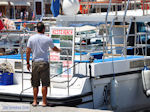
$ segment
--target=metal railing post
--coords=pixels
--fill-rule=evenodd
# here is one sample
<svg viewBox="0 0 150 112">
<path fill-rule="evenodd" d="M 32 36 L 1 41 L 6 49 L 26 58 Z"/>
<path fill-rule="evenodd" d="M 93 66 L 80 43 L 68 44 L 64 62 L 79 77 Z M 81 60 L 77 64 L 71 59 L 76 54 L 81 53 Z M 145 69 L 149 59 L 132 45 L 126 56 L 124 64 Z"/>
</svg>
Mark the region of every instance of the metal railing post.
<svg viewBox="0 0 150 112">
<path fill-rule="evenodd" d="M 124 53 L 123 53 L 126 58 L 127 52 L 127 42 L 126 33 L 126 29 L 124 26 Z M 125 12 L 123 18 L 123 25 L 125 26 L 125 21 L 127 12 L 129 5 L 130 0 L 128 0 L 127 4 L 126 5 Z"/>
<path fill-rule="evenodd" d="M 67 53 L 67 77 L 68 75 L 67 80 L 68 80 L 67 83 L 68 95 L 69 97 L 69 61 L 68 60 L 69 60 L 68 56 L 69 54 L 69 50 L 66 50 Z"/>
<path fill-rule="evenodd" d="M 108 9 L 107 9 L 106 17 L 105 16 L 106 38 L 108 37 L 108 25 L 107 24 L 108 24 L 108 16 L 111 8 L 111 3 L 112 3 L 112 0 L 109 0 L 109 5 L 108 5 Z M 108 52 L 107 47 L 106 50 L 104 51 L 104 53 Z M 106 45 L 108 40 L 106 39 Z M 104 56 L 103 57 L 104 57 Z M 104 59 L 104 58 L 103 59 Z"/>
</svg>

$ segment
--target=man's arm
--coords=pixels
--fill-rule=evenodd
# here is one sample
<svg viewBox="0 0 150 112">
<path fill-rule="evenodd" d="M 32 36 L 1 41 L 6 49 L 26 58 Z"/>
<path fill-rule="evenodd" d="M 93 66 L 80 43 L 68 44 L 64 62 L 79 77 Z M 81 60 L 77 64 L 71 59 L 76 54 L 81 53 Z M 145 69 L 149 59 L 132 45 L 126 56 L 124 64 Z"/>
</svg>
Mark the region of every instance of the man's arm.
<svg viewBox="0 0 150 112">
<path fill-rule="evenodd" d="M 30 72 L 30 62 L 29 64 L 30 58 L 31 48 L 27 47 L 26 52 L 26 58 L 27 64 L 27 68 Z"/>
<path fill-rule="evenodd" d="M 55 46 L 53 46 L 55 47 L 51 49 L 56 52 L 61 52 L 61 49 L 60 49 Z"/>
</svg>

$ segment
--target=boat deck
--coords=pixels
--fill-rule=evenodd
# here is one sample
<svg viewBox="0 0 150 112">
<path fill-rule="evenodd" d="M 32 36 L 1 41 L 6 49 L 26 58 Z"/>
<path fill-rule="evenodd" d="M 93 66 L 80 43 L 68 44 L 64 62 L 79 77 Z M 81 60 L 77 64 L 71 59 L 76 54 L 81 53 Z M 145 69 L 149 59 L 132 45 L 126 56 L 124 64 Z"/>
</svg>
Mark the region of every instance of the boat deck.
<svg viewBox="0 0 150 112">
<path fill-rule="evenodd" d="M 81 68 L 86 66 L 83 66 L 79 68 L 82 69 L 83 74 L 81 73 L 83 77 L 78 76 L 74 77 L 73 78 L 69 83 L 71 85 L 69 89 L 69 95 L 68 92 L 67 83 L 61 84 L 63 83 L 59 83 L 55 84 L 55 82 L 52 82 L 51 84 L 51 88 L 48 89 L 48 96 L 47 98 L 49 103 L 60 105 L 68 105 L 75 106 L 79 104 L 84 103 L 91 102 L 86 106 L 92 106 L 91 103 L 93 101 L 92 97 L 93 91 L 91 91 L 91 87 L 89 85 L 89 79 L 88 74 L 84 74 L 87 73 Z M 33 91 L 31 86 L 30 77 L 31 77 L 30 72 L 27 71 L 26 66 L 26 62 L 24 59 L 24 71 L 23 78 L 27 79 L 26 80 L 22 79 L 22 73 L 21 69 L 15 69 L 14 80 L 16 83 L 13 84 L 15 85 L 1 85 L 0 88 L 0 100 L 3 100 L 8 101 L 6 100 L 15 101 L 23 101 L 32 102 L 33 100 Z M 111 57 L 104 60 L 104 63 L 102 59 L 97 60 L 96 59 L 94 63 L 92 63 L 92 76 L 95 77 L 102 74 L 102 75 L 106 75 L 112 73 L 112 59 L 115 61 L 115 64 L 119 64 L 119 67 L 124 65 L 122 63 L 126 62 L 129 63 L 128 60 L 133 60 L 137 61 L 139 60 L 143 60 L 146 58 L 143 56 L 129 56 L 125 57 L 115 57 L 113 58 Z M 19 60 L 21 63 L 21 55 L 15 55 L 13 56 L 0 56 L 0 58 L 2 61 L 7 59 L 7 61 L 14 65 L 15 62 Z M 120 70 L 119 72 L 117 67 L 116 71 L 117 70 L 115 73 L 127 72 L 126 71 L 126 69 L 129 73 L 129 68 L 125 68 L 124 66 L 124 69 L 118 69 Z M 106 66 L 100 65 L 98 65 L 103 63 L 106 64 L 108 64 L 107 68 L 108 67 L 110 66 L 111 69 L 109 71 L 108 69 L 106 70 L 102 68 Z M 41 101 L 42 97 L 41 87 L 40 89 L 39 87 L 39 94 L 38 101 Z M 60 77 L 56 77 L 56 79 L 54 78 L 53 80 L 62 82 L 62 78 Z M 81 98 L 86 98 L 84 97 L 88 97 L 88 100 L 84 102 L 85 101 Z M 22 83 L 23 85 L 23 90 L 25 91 L 22 91 Z M 99 67 L 99 69 L 96 69 L 96 67 Z M 83 89 L 83 87 L 86 87 L 86 89 Z M 121 77 L 127 77 L 126 76 L 126 75 Z M 105 79 L 102 79 L 102 83 L 103 81 Z M 138 70 L 140 69 L 139 67 Z M 112 74 L 111 77 L 113 76 Z M 23 84 L 22 82 L 23 80 Z"/>
</svg>

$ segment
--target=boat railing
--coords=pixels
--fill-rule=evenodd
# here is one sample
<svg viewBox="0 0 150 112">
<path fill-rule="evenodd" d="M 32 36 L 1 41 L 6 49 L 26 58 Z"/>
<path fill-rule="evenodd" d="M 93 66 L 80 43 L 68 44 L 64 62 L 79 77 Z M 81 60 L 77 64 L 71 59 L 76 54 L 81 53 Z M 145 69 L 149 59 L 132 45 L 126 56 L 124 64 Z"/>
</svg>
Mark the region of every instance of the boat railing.
<svg viewBox="0 0 150 112">
<path fill-rule="evenodd" d="M 31 31 L 23 30 L 17 31 L 19 30 L 11 30 L 13 31 L 7 30 L 7 31 L 2 30 L 1 32 L 0 30 L 0 36 L 6 35 L 6 38 L 4 39 L 8 40 L 9 37 L 7 36 L 13 34 L 19 34 L 15 36 L 20 36 L 20 40 L 18 41 L 21 43 L 16 43 L 19 44 L 19 46 L 15 47 L 17 46 L 13 46 L 10 48 L 16 48 L 20 50 L 21 57 L 21 61 L 22 65 L 21 64 L 22 69 L 21 67 L 22 71 L 21 71 L 22 73 L 22 90 L 20 94 L 20 95 L 25 91 L 31 88 L 29 87 L 30 88 L 25 88 L 26 86 L 24 85 L 24 81 L 27 80 L 24 75 L 24 73 L 25 67 L 24 69 L 25 61 L 24 63 L 25 59 L 24 61 L 25 57 L 25 54 L 24 56 L 26 49 L 26 43 L 29 37 L 33 34 L 35 34 L 35 32 Z M 67 86 L 66 87 L 68 91 L 68 96 L 69 94 L 69 90 L 70 86 L 69 84 L 71 80 L 71 78 L 69 73 L 70 69 L 74 68 L 72 67 L 69 66 L 70 57 L 70 53 L 69 55 L 70 51 L 67 49 L 63 48 L 63 52 L 67 52 L 64 54 L 67 54 L 65 57 L 62 53 L 63 57 L 63 58 L 67 59 L 63 61 L 66 61 L 66 70 L 61 73 L 49 74 L 51 75 L 51 79 L 53 79 L 55 77 L 60 77 L 60 74 L 64 73 L 64 72 L 68 74 L 68 76 L 64 77 L 65 81 L 59 82 L 57 83 L 67 83 Z M 5 46 L 0 46 L 0 48 L 4 48 L 2 47 L 7 48 L 11 46 L 7 45 L 9 46 L 3 45 Z M 15 43 L 12 45 L 16 45 L 17 44 Z M 7 61 L 7 57 L 6 55 L 6 59 Z M 60 63 L 64 63 L 62 62 L 60 61 Z M 49 33 L 45 35 L 47 35 L 50 33 L 48 32 Z M 50 66 L 52 66 L 51 63 Z M 57 65 L 56 67 L 58 67 Z"/>
<path fill-rule="evenodd" d="M 117 3 L 116 4 L 114 0 L 108 0 L 102 1 L 104 0 L 101 0 L 97 1 L 90 1 L 86 2 L 80 1 L 80 5 L 98 5 L 99 7 L 103 5 L 105 5 L 107 9 L 108 8 L 106 13 L 102 16 L 105 18 L 101 18 L 100 19 L 99 21 L 101 21 L 101 19 L 103 19 L 104 22 L 105 20 L 105 28 L 106 28 L 105 32 L 106 36 L 102 36 L 105 38 L 106 37 L 108 39 L 104 39 L 110 41 L 109 38 L 115 38 L 120 36 L 122 39 L 122 36 L 124 40 L 123 40 L 124 42 L 122 46 L 124 54 L 123 52 L 124 57 L 125 56 L 127 55 L 127 50 L 129 46 L 127 46 L 128 42 L 128 37 L 131 37 L 129 36 L 134 35 L 135 39 L 135 44 L 134 44 L 136 47 L 136 38 L 138 34 L 137 35 L 137 31 L 133 34 L 130 34 L 131 26 L 133 22 L 140 22 L 143 18 L 143 21 L 146 20 L 144 21 L 148 20 L 148 17 L 142 17 L 142 16 L 138 18 L 139 17 L 129 16 L 127 18 L 127 11 L 131 9 L 132 10 L 139 10 L 139 9 L 143 11 L 143 12 L 147 11 L 148 12 L 149 8 L 150 1 L 138 0 L 119 0 L 122 2 Z M 121 27 L 124 30 L 122 35 L 116 35 L 112 34 L 112 30 L 115 26 L 116 21 L 117 22 L 119 22 L 124 23 L 115 27 Z M 123 15 L 119 16 L 118 13 L 119 10 L 123 10 L 124 11 Z M 113 16 L 109 14 L 115 10 L 112 9 L 115 9 L 116 14 L 115 12 L 114 16 Z M 108 22 L 110 22 L 111 26 L 109 25 L 108 27 Z M 147 14 L 143 13 L 143 15 L 148 15 L 148 13 Z M 107 50 L 107 48 L 102 48 L 105 50 Z M 79 17 L 82 22 L 80 15 Z M 76 20 L 79 21 L 77 18 L 76 16 Z M 121 9 L 118 8 L 121 6 Z M 136 28 L 134 29 L 137 30 L 137 29 Z M 119 46 L 117 45 L 116 45 L 117 47 Z M 114 49 L 114 48 L 115 47 L 111 48 Z M 88 13 L 89 15 L 89 10 Z M 102 51 L 105 52 L 107 51 Z M 117 5 L 117 9 L 116 7 Z M 142 7 L 143 5 L 143 9 Z M 100 17 L 102 17 L 101 15 Z M 127 24 L 128 22 L 128 26 Z M 114 44 L 113 46 L 115 46 Z"/>
<path fill-rule="evenodd" d="M 28 31 L 24 29 L 25 30 L 0 30 L 0 35 L 9 34 L 7 33 L 11 34 L 15 34 L 14 33 L 18 34 L 22 34 L 26 33 L 31 34 L 36 32 L 34 31 Z"/>
<path fill-rule="evenodd" d="M 6 38 L 1 38 L 1 41 L 4 41 L 4 45 L 0 45 L 0 48 L 9 49 L 9 48 L 13 49 L 17 49 L 17 51 L 20 55 L 21 53 L 21 59 L 22 63 L 21 61 L 21 65 L 22 73 L 21 71 L 22 75 L 22 92 L 24 88 L 24 80 L 23 82 L 24 78 L 24 57 L 23 53 L 24 54 L 26 50 L 26 44 L 28 37 L 29 39 L 30 34 L 34 34 L 30 32 L 28 32 L 25 30 L 1 30 L 0 33 L 0 37 L 4 37 L 3 36 Z M 7 61 L 7 56 L 6 57 L 6 63 Z M 9 54 L 7 55 L 12 55 L 13 54 Z M 8 43 L 6 46 L 6 42 Z M 5 54 L 6 53 L 2 54 L 5 55 Z"/>
<path fill-rule="evenodd" d="M 103 12 L 102 9 L 107 9 L 108 7 L 110 13 L 111 12 L 115 12 L 116 17 L 118 15 L 118 11 L 119 11 L 123 10 L 122 11 L 127 9 L 128 10 L 137 10 L 141 9 L 143 11 L 143 15 L 149 15 L 149 11 L 148 11 L 150 8 L 150 1 L 148 0 L 97 0 L 91 1 L 91 0 L 84 2 L 86 1 L 80 0 L 80 7 L 86 7 L 84 8 L 80 8 L 80 13 L 83 14 L 97 13 L 101 13 Z M 90 11 L 93 10 L 95 11 Z M 111 2 L 111 6 L 110 4 Z"/>
<path fill-rule="evenodd" d="M 127 53 L 127 42 L 129 36 L 130 36 L 129 32 L 130 33 L 131 26 L 134 18 L 131 18 L 129 23 L 128 24 L 130 25 L 126 25 L 126 17 L 130 1 L 131 0 L 128 0 L 127 5 L 126 3 L 126 8 L 125 8 L 123 17 L 122 24 L 120 25 L 115 25 L 115 23 L 118 17 L 116 17 L 112 20 L 111 25 L 109 29 L 110 30 L 107 30 L 108 26 L 107 28 L 106 26 L 106 31 L 109 31 L 110 32 L 106 32 L 106 37 L 107 37 L 109 38 L 105 40 L 108 42 L 106 42 L 107 44 L 105 50 L 104 48 L 104 53 L 107 53 L 105 54 L 104 54 L 103 58 L 104 60 L 105 56 L 111 56 L 112 53 L 112 56 L 116 55 L 117 57 L 120 54 L 120 56 L 122 56 L 121 51 L 119 54 L 115 54 L 117 53 L 117 50 L 114 54 L 113 50 L 116 48 L 117 49 L 122 49 L 122 52 L 125 57 L 126 57 Z M 113 43 L 113 38 L 115 42 L 115 38 L 119 38 L 114 35 L 112 35 L 113 33 L 113 28 L 122 28 L 123 30 L 123 34 L 122 38 L 123 36 L 122 42 L 123 40 L 122 44 L 118 43 L 120 44 L 116 43 Z M 106 24 L 107 26 L 107 22 L 108 14 L 110 10 L 111 0 L 110 0 L 110 4 L 106 15 Z M 109 55 L 108 52 L 108 48 L 110 48 L 111 55 L 110 53 Z M 138 34 L 137 33 L 135 34 L 134 35 L 134 36 Z M 135 41 L 135 46 L 136 44 L 136 39 Z M 119 36 L 121 36 L 120 34 Z"/>
<path fill-rule="evenodd" d="M 133 16 L 128 18 L 127 17 L 127 12 L 130 8 L 130 5 L 134 5 L 134 9 L 132 10 L 136 10 L 140 8 L 135 5 L 140 4 L 141 6 L 141 1 L 137 1 L 135 0 L 131 2 L 130 0 L 126 0 L 121 3 L 117 4 L 111 2 L 113 1 L 111 0 L 107 3 L 89 2 L 80 2 L 80 5 L 107 5 L 108 9 L 107 13 L 104 14 L 106 15 L 103 15 L 104 18 L 102 18 L 104 23 L 105 23 L 105 32 L 106 30 L 105 34 L 107 34 L 102 37 L 105 38 L 106 42 L 108 41 L 111 42 L 106 45 L 104 45 L 105 47 L 103 53 L 107 52 L 106 53 L 106 55 L 113 57 L 114 56 L 127 56 L 127 49 L 129 48 L 133 48 L 136 56 L 138 52 L 137 48 L 141 48 L 145 47 L 146 48 L 150 46 L 147 44 L 142 44 L 138 43 L 137 38 L 137 37 L 139 38 L 142 36 L 140 35 L 145 35 L 146 39 L 147 38 L 149 34 L 150 36 L 149 32 L 143 32 L 145 33 L 137 32 L 137 29 L 136 22 L 139 22 L 140 20 L 137 21 L 137 18 Z M 113 11 L 112 8 L 113 6 L 117 5 L 115 6 L 123 5 L 123 8 L 121 9 L 123 13 L 123 15 L 119 16 L 117 16 L 118 12 L 116 12 L 116 13 L 113 17 L 108 14 Z M 66 21 L 68 20 L 66 19 L 67 17 L 61 20 L 62 23 L 73 21 L 74 23 L 74 20 L 81 22 L 82 22 L 82 18 L 83 20 L 85 16 L 77 15 L 76 14 L 75 19 L 72 19 L 71 17 L 70 21 Z M 116 35 L 112 33 L 113 28 L 123 29 L 123 34 L 117 35 Z M 113 44 L 112 42 L 112 38 L 120 38 L 124 41 L 120 44 Z M 134 37 L 134 44 L 132 45 L 128 45 L 128 40 L 130 37 Z M 116 48 L 121 49 L 121 54 L 113 53 L 113 50 L 116 50 Z M 132 28 L 132 23 L 135 23 L 135 26 L 134 33 L 131 33 L 130 31 Z M 95 22 L 91 16 L 88 18 L 88 14 L 87 12 L 87 17 L 88 19 L 90 22 L 93 21 Z M 81 50 L 81 42 L 79 45 L 80 51 L 78 52 L 84 52 L 84 50 Z M 118 22 L 122 23 L 124 24 L 118 24 L 120 25 L 114 24 Z M 105 50 L 111 51 L 112 54 L 110 54 Z M 98 22 L 101 22 L 101 18 L 99 18 L 99 19 Z M 90 50 L 87 50 L 87 52 L 91 53 Z M 146 10 L 145 7 L 144 10 Z M 116 11 L 118 11 L 117 8 Z M 101 17 L 103 17 L 102 16 L 98 16 Z M 64 21 L 62 20 L 64 19 Z M 108 24 L 109 22 L 109 26 Z M 80 59 L 79 61 L 81 61 Z M 148 21 L 148 18 L 147 19 Z"/>
<path fill-rule="evenodd" d="M 130 0 L 128 0 L 124 13 L 123 20 L 123 25 L 125 26 L 125 22 L 126 16 L 128 9 Z M 124 52 L 125 57 L 127 54 L 127 37 L 125 35 L 124 40 L 124 49 L 125 47 Z M 124 35 L 126 32 L 126 27 L 123 27 L 124 29 Z M 129 30 L 130 29 L 131 23 L 130 22 Z M 129 32 L 130 30 L 129 31 L 128 29 L 127 34 L 129 34 Z"/>
<path fill-rule="evenodd" d="M 27 41 L 30 36 L 36 33 L 35 31 L 20 30 L 0 30 L 0 40 L 3 41 L 4 40 L 8 42 L 11 46 L 11 48 L 18 48 L 22 45 L 25 45 Z M 0 48 L 3 47 L 5 46 L 1 46 L 0 44 Z M 10 45 L 6 46 L 4 47 L 10 47 L 8 46 Z"/>
<path fill-rule="evenodd" d="M 0 35 L 3 35 L 4 32 L 5 34 L 8 33 L 24 33 L 26 31 L 20 30 L 0 30 Z"/>
</svg>

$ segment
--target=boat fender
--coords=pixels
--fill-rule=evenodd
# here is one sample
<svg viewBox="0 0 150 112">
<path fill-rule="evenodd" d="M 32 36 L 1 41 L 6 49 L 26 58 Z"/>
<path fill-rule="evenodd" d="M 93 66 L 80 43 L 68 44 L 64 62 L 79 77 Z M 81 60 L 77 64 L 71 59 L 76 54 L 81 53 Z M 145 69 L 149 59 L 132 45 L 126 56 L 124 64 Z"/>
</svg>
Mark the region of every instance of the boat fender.
<svg viewBox="0 0 150 112">
<path fill-rule="evenodd" d="M 147 90 L 146 93 L 147 96 L 150 96 L 150 90 Z"/>
<path fill-rule="evenodd" d="M 118 98 L 118 83 L 116 79 L 114 77 L 111 81 L 111 85 L 109 86 L 111 86 L 110 91 L 110 103 L 113 110 L 116 110 L 118 106 L 118 102 L 117 104 Z"/>
<path fill-rule="evenodd" d="M 142 71 L 142 80 L 144 92 L 146 95 L 146 96 L 150 96 L 150 70 L 145 66 L 143 70 Z"/>
</svg>

